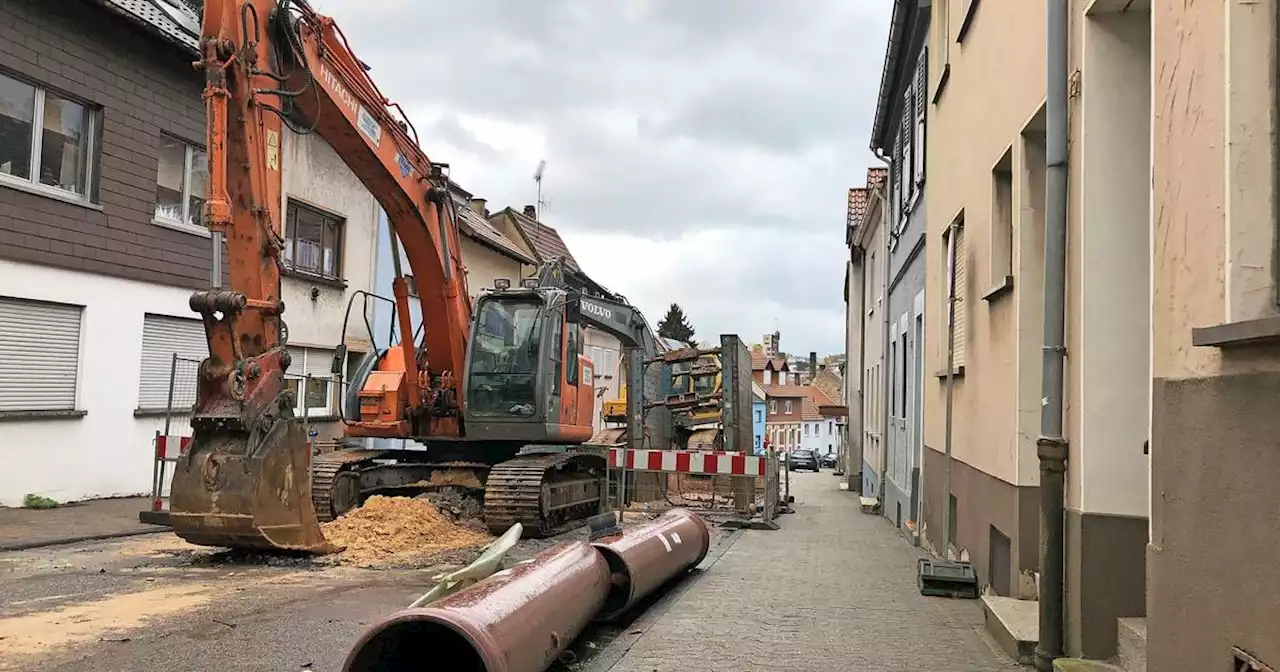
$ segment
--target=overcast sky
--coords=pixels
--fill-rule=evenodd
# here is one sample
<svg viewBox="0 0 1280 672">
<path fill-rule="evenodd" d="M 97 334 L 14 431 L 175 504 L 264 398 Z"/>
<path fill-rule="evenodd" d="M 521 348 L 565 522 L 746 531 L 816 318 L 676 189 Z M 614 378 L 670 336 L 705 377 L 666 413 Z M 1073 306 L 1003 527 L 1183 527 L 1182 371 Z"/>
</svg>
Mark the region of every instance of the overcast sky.
<svg viewBox="0 0 1280 672">
<path fill-rule="evenodd" d="M 312 0 L 313 7 L 334 17 L 384 93 L 409 111 L 429 158 L 449 164 L 456 182 L 488 201 L 491 210 L 534 203 L 537 162 L 546 159 L 544 221 L 558 229 L 586 273 L 638 306 L 655 327 L 672 301 L 682 305 L 700 339 L 735 332 L 752 343 L 777 328 L 786 352 L 830 354 L 843 351 L 844 224 L 847 187 L 864 184 L 866 168 L 876 161 L 867 150 L 892 2 L 884 0 Z"/>
</svg>

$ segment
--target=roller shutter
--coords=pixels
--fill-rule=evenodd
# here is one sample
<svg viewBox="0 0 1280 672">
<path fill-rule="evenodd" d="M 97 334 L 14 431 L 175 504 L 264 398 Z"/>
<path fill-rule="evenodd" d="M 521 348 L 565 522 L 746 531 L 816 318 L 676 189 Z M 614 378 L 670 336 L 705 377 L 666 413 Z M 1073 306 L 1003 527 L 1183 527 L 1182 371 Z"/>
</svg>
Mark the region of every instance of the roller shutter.
<svg viewBox="0 0 1280 672">
<path fill-rule="evenodd" d="M 42 411 L 75 410 L 81 322 L 83 308 L 79 306 L 0 297 L 0 411 Z"/>
<path fill-rule="evenodd" d="M 201 320 L 149 314 L 145 314 L 144 322 L 138 408 L 149 410 L 165 409 L 168 400 L 171 370 L 175 371 L 172 410 L 189 410 L 195 404 L 198 363 L 208 356 L 207 340 Z M 179 359 L 175 368 L 173 358 L 175 353 Z"/>
</svg>

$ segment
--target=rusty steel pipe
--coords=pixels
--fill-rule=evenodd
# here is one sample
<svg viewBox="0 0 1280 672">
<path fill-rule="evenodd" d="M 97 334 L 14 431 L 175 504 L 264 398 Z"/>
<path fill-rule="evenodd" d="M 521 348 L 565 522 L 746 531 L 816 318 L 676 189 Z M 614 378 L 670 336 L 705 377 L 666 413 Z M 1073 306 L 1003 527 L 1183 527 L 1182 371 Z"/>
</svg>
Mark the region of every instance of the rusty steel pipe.
<svg viewBox="0 0 1280 672">
<path fill-rule="evenodd" d="M 445 670 L 452 672 L 544 672 L 592 619 L 604 603 L 610 587 L 609 569 L 604 557 L 584 541 L 568 541 L 545 550 L 532 559 L 495 574 L 463 590 L 425 607 L 402 610 L 372 627 L 361 636 L 344 662 L 344 672 L 391 672 Z"/>
<path fill-rule="evenodd" d="M 653 521 L 598 540 L 592 544 L 607 561 L 611 575 L 611 587 L 603 608 L 596 619 L 604 621 L 615 620 L 644 598 L 676 576 L 700 563 L 709 550 L 710 532 L 705 522 L 696 514 L 686 509 L 673 509 Z"/>
</svg>

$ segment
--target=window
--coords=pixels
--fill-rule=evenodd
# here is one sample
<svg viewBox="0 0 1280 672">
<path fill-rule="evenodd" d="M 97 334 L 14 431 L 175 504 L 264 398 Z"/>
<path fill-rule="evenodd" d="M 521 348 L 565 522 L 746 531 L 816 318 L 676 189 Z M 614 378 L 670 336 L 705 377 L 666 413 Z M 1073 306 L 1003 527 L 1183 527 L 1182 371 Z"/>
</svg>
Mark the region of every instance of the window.
<svg viewBox="0 0 1280 672">
<path fill-rule="evenodd" d="M 595 367 L 597 377 L 610 378 L 614 376 L 617 370 L 617 351 L 612 349 L 598 346 L 589 346 L 587 349 L 587 355 L 592 361 Z"/>
<path fill-rule="evenodd" d="M 828 421 L 828 435 L 830 435 L 834 433 L 834 422 L 832 421 Z"/>
<path fill-rule="evenodd" d="M 342 235 L 345 222 L 341 217 L 323 212 L 315 208 L 290 200 L 287 205 L 284 256 L 285 263 L 290 269 L 329 279 L 341 279 L 341 260 Z"/>
<path fill-rule="evenodd" d="M 566 359 L 568 365 L 566 371 L 566 385 L 578 386 L 579 352 L 580 325 L 573 323 L 569 323 L 565 330 L 567 335 L 566 352 L 567 352 Z"/>
<path fill-rule="evenodd" d="M 336 414 L 336 386 L 331 373 L 334 351 L 325 349 L 296 347 L 288 347 L 292 360 L 286 374 L 286 386 L 297 394 L 297 404 L 294 410 L 298 417 L 324 417 Z M 304 394 L 299 391 L 308 374 L 311 378 Z"/>
<path fill-rule="evenodd" d="M 784 404 L 784 414 L 791 415 L 793 412 L 793 402 L 790 400 L 786 400 Z"/>
<path fill-rule="evenodd" d="M 72 200 L 96 201 L 96 178 L 101 116 L 98 110 L 28 83 L 0 74 L 0 182 L 27 186 Z"/>
<path fill-rule="evenodd" d="M 776 414 L 778 413 L 778 404 L 776 400 L 769 400 L 769 413 Z"/>
<path fill-rule="evenodd" d="M 804 426 L 804 436 L 808 437 L 810 434 L 810 423 L 805 423 Z"/>
<path fill-rule="evenodd" d="M 942 345 L 942 370 L 945 375 L 948 339 L 954 339 L 954 367 L 960 367 L 965 363 L 966 321 L 966 305 L 964 300 L 966 292 L 966 274 L 964 224 L 964 217 L 962 212 L 948 229 L 943 232 L 944 268 L 948 269 L 944 279 L 943 296 L 950 298 L 954 288 L 955 306 L 955 323 L 951 324 L 949 301 L 943 300 L 943 324 L 951 327 L 953 334 L 945 334 Z"/>
<path fill-rule="evenodd" d="M 76 402 L 82 306 L 33 301 L 0 296 L 0 412 L 74 411 Z"/>
<path fill-rule="evenodd" d="M 763 376 L 763 381 L 765 385 L 772 385 L 772 370 L 769 368 L 765 368 Z"/>
<path fill-rule="evenodd" d="M 207 156 L 203 149 L 169 136 L 161 135 L 158 154 L 155 218 L 158 222 L 181 225 L 190 228 L 203 230 L 205 226 L 202 218 L 208 171 Z"/>
<path fill-rule="evenodd" d="M 138 403 L 137 409 L 154 411 L 169 408 L 176 411 L 189 412 L 196 400 L 196 367 L 208 354 L 207 340 L 202 322 L 198 319 L 180 318 L 149 314 L 144 317 Z M 170 378 L 174 378 L 170 403 Z M 174 362 L 175 354 L 180 361 Z"/>
<path fill-rule="evenodd" d="M 1013 200 L 1012 147 L 1010 147 L 995 166 L 992 173 L 993 195 L 991 233 L 991 283 L 993 288 L 1003 286 L 1012 274 L 1013 214 Z"/>
</svg>

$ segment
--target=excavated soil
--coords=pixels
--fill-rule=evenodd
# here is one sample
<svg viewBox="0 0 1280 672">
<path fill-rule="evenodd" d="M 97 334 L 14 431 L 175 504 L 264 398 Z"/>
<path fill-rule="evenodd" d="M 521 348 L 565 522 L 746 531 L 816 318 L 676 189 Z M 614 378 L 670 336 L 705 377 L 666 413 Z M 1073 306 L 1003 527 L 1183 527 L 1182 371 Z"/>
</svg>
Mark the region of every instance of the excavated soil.
<svg viewBox="0 0 1280 672">
<path fill-rule="evenodd" d="M 420 566 L 425 562 L 441 556 L 456 556 L 458 551 L 478 548 L 492 540 L 489 535 L 454 521 L 426 499 L 378 496 L 371 497 L 360 507 L 335 520 L 323 524 L 323 533 L 330 542 L 347 548 L 333 558 L 342 564 L 371 567 L 382 566 Z"/>
</svg>

